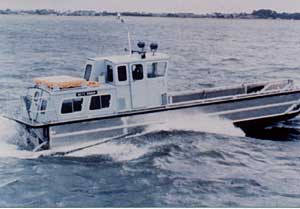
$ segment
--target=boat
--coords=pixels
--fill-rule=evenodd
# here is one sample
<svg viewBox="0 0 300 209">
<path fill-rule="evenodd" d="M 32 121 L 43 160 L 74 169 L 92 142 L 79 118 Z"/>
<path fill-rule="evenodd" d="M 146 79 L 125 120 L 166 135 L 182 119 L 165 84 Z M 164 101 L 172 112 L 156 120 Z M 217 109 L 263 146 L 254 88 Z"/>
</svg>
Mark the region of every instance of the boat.
<svg viewBox="0 0 300 209">
<path fill-rule="evenodd" d="M 130 50 L 129 54 L 113 56 L 89 58 L 86 63 L 82 77 L 74 77 L 65 75 L 34 78 L 32 86 L 27 89 L 25 95 L 20 97 L 20 105 L 14 113 L 6 116 L 8 118 L 17 122 L 23 128 L 26 137 L 22 137 L 22 146 L 36 151 L 71 145 L 82 142 L 110 138 L 139 132 L 149 125 L 163 123 L 168 119 L 168 115 L 177 114 L 190 115 L 205 114 L 211 117 L 225 118 L 231 120 L 233 124 L 246 132 L 255 131 L 259 128 L 267 127 L 275 123 L 293 118 L 300 113 L 300 88 L 296 86 L 292 80 L 280 80 L 265 82 L 247 83 L 221 88 L 210 88 L 178 92 L 168 92 L 167 80 L 169 61 L 169 55 L 158 52 L 158 44 L 150 43 L 150 49 L 146 50 L 144 42 L 138 42 L 138 50 Z"/>
</svg>

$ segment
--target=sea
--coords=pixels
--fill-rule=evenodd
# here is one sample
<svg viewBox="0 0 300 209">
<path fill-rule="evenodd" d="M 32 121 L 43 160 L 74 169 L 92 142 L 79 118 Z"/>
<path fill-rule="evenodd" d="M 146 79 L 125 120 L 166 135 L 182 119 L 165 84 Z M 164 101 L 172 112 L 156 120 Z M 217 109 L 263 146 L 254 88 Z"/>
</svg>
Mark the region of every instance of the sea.
<svg viewBox="0 0 300 209">
<path fill-rule="evenodd" d="M 200 113 L 191 117 L 176 116 L 165 124 L 148 127 L 144 133 L 125 137 L 65 156 L 52 156 L 23 150 L 15 144 L 22 137 L 18 125 L 2 116 L 0 118 L 0 207 L 300 207 L 300 119 L 296 118 L 290 121 L 277 124 L 264 130 L 259 130 L 256 136 L 248 136 L 224 119 L 210 118 Z M 294 79 L 295 83 L 300 83 L 300 21 L 279 20 L 198 19 L 147 17 L 125 17 L 125 21 L 130 31 L 133 47 L 139 41 L 145 41 L 148 47 L 153 41 L 159 44 L 158 51 L 169 54 L 168 88 L 170 92 L 184 90 L 233 85 L 248 82 L 265 81 L 281 79 Z M 0 115 L 8 114 L 7 109 L 11 101 L 19 98 L 25 88 L 31 86 L 33 77 L 57 75 L 83 76 L 83 70 L 86 59 L 90 57 L 125 54 L 124 48 L 128 48 L 126 24 L 122 24 L 114 17 L 68 17 L 56 16 L 0 15 Z"/>
</svg>

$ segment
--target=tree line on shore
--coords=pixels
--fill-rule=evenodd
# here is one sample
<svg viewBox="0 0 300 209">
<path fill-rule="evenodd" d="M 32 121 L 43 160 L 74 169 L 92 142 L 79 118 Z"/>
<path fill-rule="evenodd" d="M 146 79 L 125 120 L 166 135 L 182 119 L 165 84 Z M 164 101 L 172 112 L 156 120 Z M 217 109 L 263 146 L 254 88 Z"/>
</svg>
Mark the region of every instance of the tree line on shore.
<svg viewBox="0 0 300 209">
<path fill-rule="evenodd" d="M 183 13 L 153 13 L 147 12 L 149 13 L 143 12 L 120 12 L 121 15 L 126 16 L 131 16 L 154 17 L 166 17 L 189 18 L 211 18 L 234 19 L 287 19 L 300 20 L 300 13 L 288 13 L 284 12 L 280 13 L 269 9 L 261 9 L 259 10 L 255 10 L 251 13 L 219 13 L 205 14 Z M 46 9 L 24 10 L 16 10 L 6 9 L 4 10 L 0 10 L 0 14 L 7 15 L 44 15 L 67 16 L 116 16 L 119 12 L 97 11 L 91 10 L 63 11 L 59 11 L 51 9 Z"/>
</svg>

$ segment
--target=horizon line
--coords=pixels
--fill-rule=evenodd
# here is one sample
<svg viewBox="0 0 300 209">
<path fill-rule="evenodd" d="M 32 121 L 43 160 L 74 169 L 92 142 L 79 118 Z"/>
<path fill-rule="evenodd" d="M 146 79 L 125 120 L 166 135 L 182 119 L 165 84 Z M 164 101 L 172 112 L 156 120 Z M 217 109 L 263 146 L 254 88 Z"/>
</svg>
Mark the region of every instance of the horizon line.
<svg viewBox="0 0 300 209">
<path fill-rule="evenodd" d="M 130 10 L 132 11 L 124 10 L 109 10 L 103 9 L 105 10 L 89 9 L 61 9 L 47 8 L 43 8 L 37 9 L 39 8 L 25 9 L 16 9 L 8 8 L 2 9 L 0 8 L 1 11 L 27 11 L 52 10 L 56 12 L 67 12 L 86 11 L 100 12 L 119 13 L 135 13 L 154 14 L 193 14 L 197 15 L 214 14 L 218 13 L 223 14 L 243 14 L 241 13 L 249 14 L 253 13 L 255 11 L 263 10 L 267 10 L 279 13 L 283 13 L 292 14 L 299 13 L 300 15 L 300 11 L 298 12 L 292 12 L 278 11 L 273 9 L 265 8 L 255 9 L 249 12 L 244 11 L 226 12 L 222 12 L 216 11 L 212 12 L 200 13 L 193 12 L 177 11 L 173 11 L 167 12 L 169 11 L 164 12 L 144 11 Z"/>
</svg>

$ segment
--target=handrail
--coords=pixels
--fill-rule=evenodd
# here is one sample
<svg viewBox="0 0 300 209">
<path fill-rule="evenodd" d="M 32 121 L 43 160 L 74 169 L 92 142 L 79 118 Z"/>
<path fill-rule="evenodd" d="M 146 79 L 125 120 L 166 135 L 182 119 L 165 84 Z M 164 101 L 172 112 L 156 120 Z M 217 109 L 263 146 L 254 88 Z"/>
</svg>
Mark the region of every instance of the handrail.
<svg viewBox="0 0 300 209">
<path fill-rule="evenodd" d="M 21 96 L 19 100 L 20 102 L 21 118 L 32 124 L 39 123 L 43 123 L 58 120 L 57 114 L 55 109 L 53 108 L 55 107 L 51 107 L 51 97 L 48 92 L 44 91 L 42 91 L 37 97 L 33 96 L 34 91 L 31 96 L 28 91 L 26 96 Z M 43 102 L 45 101 L 47 102 L 45 107 L 46 107 L 44 110 L 43 106 Z M 44 94 L 42 93 L 46 93 L 46 95 Z M 28 100 L 28 104 L 26 104 L 27 102 Z"/>
</svg>

